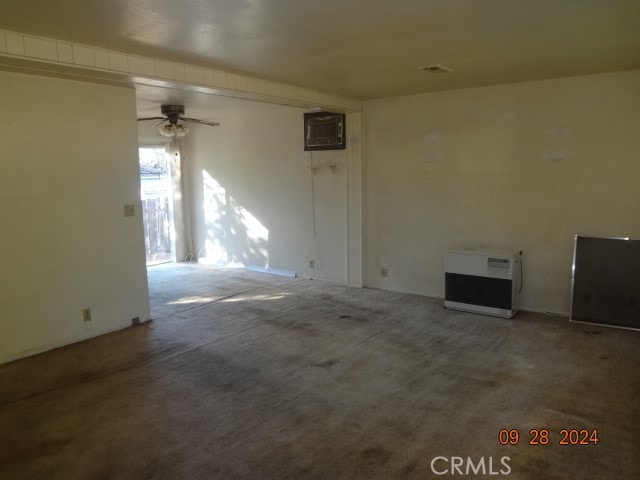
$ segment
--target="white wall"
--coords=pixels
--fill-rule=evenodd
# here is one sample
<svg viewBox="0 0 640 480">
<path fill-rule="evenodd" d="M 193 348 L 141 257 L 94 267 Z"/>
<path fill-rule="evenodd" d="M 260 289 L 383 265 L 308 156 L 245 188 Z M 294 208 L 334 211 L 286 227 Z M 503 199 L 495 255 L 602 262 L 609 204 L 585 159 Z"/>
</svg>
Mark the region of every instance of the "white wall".
<svg viewBox="0 0 640 480">
<path fill-rule="evenodd" d="M 0 279 L 0 363 L 131 325 L 132 318 L 149 319 L 149 310 L 141 216 L 123 218 L 123 204 L 134 204 L 139 214 L 139 186 L 135 92 L 130 89 L 0 71 L 0 186 L 0 206 L 2 269 Z M 91 308 L 93 320 L 85 324 L 82 314 L 83 308 Z"/>
<path fill-rule="evenodd" d="M 625 72 L 377 100 L 365 103 L 366 228 L 366 285 L 433 296 L 444 296 L 443 253 L 447 248 L 471 245 L 524 250 L 524 284 L 522 308 L 567 314 L 569 309 L 573 239 L 576 234 L 640 237 L 640 71 Z M 380 278 L 380 268 L 388 268 L 389 277 Z"/>
<path fill-rule="evenodd" d="M 303 151 L 303 109 L 241 100 L 236 100 L 202 115 L 222 123 L 220 127 L 193 126 L 190 134 L 183 139 L 184 153 L 181 160 L 187 162 L 194 197 L 194 220 L 196 248 L 200 261 L 219 265 L 232 264 L 274 268 L 295 272 L 300 276 L 330 280 L 341 283 L 348 283 L 348 232 L 349 192 L 349 171 L 356 170 L 359 179 L 359 149 L 355 160 L 351 144 L 348 150 L 310 153 Z M 357 129 L 352 136 L 354 144 L 360 141 L 360 114 L 356 114 Z M 315 209 L 316 241 L 314 237 L 312 199 L 312 179 Z M 318 166 L 314 175 L 309 167 L 311 161 Z M 316 268 L 310 269 L 310 260 L 316 261 Z M 329 168 L 329 164 L 336 165 L 335 172 Z"/>
</svg>

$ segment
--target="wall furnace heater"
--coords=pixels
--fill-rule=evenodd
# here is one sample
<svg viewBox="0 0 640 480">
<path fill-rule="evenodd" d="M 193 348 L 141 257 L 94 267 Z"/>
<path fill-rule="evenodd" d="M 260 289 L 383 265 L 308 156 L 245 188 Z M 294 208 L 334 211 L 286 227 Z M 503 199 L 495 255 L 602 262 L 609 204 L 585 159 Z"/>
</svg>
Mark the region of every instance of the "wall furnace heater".
<svg viewBox="0 0 640 480">
<path fill-rule="evenodd" d="M 518 296 L 521 286 L 521 252 L 490 252 L 473 249 L 465 249 L 445 252 L 445 308 L 489 315 L 506 318 L 511 318 L 518 312 Z"/>
</svg>

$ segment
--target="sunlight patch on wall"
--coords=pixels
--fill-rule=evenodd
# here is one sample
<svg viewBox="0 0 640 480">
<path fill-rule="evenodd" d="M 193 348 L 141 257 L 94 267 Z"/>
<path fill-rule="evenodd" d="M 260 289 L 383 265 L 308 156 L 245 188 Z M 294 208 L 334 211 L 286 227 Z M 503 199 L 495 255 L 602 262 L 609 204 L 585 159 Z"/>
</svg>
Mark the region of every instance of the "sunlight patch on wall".
<svg viewBox="0 0 640 480">
<path fill-rule="evenodd" d="M 268 267 L 268 229 L 262 224 L 258 218 L 241 205 L 230 194 L 225 188 L 204 169 L 202 173 L 203 183 L 203 206 L 206 235 L 203 251 L 199 257 L 201 263 L 212 264 L 217 266 L 236 267 L 254 266 Z"/>
</svg>

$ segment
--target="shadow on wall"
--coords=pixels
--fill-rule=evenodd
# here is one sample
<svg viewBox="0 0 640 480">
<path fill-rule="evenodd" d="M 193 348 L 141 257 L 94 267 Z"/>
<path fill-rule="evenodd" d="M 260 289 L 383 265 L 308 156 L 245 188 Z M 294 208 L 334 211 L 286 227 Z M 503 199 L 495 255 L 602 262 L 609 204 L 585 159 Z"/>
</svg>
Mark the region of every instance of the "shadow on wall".
<svg viewBox="0 0 640 480">
<path fill-rule="evenodd" d="M 207 171 L 203 169 L 202 173 L 203 183 L 203 202 L 204 222 L 206 230 L 205 242 L 198 259 L 203 263 L 219 266 L 240 267 L 249 266 L 268 267 L 268 241 L 269 231 L 257 218 L 237 202 L 218 181 L 213 178 Z"/>
</svg>

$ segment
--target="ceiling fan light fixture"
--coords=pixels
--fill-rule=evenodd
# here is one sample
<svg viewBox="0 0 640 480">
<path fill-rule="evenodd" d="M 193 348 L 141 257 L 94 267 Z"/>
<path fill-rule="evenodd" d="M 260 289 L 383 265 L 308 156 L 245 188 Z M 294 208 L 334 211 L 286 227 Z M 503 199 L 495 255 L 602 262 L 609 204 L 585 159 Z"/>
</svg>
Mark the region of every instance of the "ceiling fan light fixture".
<svg viewBox="0 0 640 480">
<path fill-rule="evenodd" d="M 182 137 L 186 135 L 189 131 L 189 127 L 185 124 L 173 124 L 169 123 L 171 124 L 166 124 L 159 127 L 159 132 L 162 136 L 171 137 Z"/>
<path fill-rule="evenodd" d="M 163 116 L 159 117 L 144 117 L 136 119 L 139 121 L 159 120 L 149 127 L 155 128 L 159 125 L 159 134 L 166 137 L 184 137 L 189 131 L 188 123 L 178 123 L 181 122 L 186 122 L 206 125 L 213 127 L 219 126 L 219 123 L 200 119 L 184 117 L 185 110 L 183 105 L 161 105 L 161 112 Z"/>
</svg>

